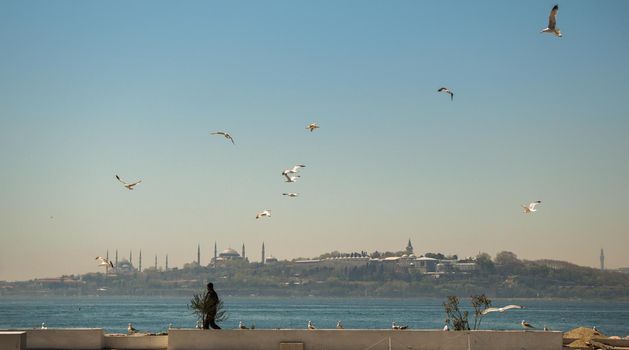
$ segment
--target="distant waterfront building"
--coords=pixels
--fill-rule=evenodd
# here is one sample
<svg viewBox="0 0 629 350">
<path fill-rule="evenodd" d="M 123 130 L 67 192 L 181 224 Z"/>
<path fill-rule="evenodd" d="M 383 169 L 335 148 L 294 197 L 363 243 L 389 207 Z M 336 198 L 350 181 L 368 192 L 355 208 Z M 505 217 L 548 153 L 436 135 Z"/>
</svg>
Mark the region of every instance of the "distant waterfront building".
<svg viewBox="0 0 629 350">
<path fill-rule="evenodd" d="M 605 260 L 604 253 L 603 249 L 601 247 L 600 256 L 600 269 L 603 270 L 605 269 L 605 265 L 604 264 Z"/>
<path fill-rule="evenodd" d="M 265 264 L 270 264 L 277 263 L 278 261 L 278 259 L 272 256 L 267 256 L 269 257 L 265 257 L 264 262 L 265 260 Z"/>
<path fill-rule="evenodd" d="M 408 243 L 405 249 L 406 253 L 409 255 L 413 254 L 413 246 L 412 246 L 410 238 L 409 237 Z"/>
</svg>

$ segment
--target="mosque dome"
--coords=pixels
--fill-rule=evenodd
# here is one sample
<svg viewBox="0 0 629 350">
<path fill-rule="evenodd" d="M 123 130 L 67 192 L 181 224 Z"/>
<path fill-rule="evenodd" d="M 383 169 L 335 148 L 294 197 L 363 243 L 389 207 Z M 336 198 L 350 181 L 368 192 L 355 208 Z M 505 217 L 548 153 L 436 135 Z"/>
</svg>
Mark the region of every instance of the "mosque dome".
<svg viewBox="0 0 629 350">
<path fill-rule="evenodd" d="M 224 250 L 218 255 L 221 257 L 226 257 L 224 258 L 231 257 L 240 257 L 240 254 L 235 250 L 231 248 L 228 248 Z"/>
</svg>

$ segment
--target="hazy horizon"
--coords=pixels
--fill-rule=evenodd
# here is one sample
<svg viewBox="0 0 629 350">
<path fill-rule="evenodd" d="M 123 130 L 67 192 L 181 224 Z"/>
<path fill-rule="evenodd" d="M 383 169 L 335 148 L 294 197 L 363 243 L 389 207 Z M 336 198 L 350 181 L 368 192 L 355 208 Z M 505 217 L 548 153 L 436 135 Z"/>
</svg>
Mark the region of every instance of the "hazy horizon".
<svg viewBox="0 0 629 350">
<path fill-rule="evenodd" d="M 625 99 L 629 94 L 629 20 L 629 1 L 560 1 L 557 25 L 565 36 L 539 34 L 555 1 L 506 2 L 322 1 L 222 2 L 218 1 L 46 2 L 8 0 L 0 3 L 0 165 L 0 280 L 16 280 L 100 271 L 93 257 L 119 249 L 120 258 L 143 251 L 143 265 L 151 267 L 156 253 L 162 266 L 166 253 L 173 268 L 195 260 L 198 242 L 208 263 L 216 240 L 219 251 L 245 243 L 250 260 L 259 260 L 261 242 L 265 242 L 267 254 L 282 259 L 316 256 L 329 251 L 398 251 L 411 239 L 417 253 L 440 252 L 464 257 L 507 250 L 529 260 L 549 258 L 598 268 L 600 248 L 605 249 L 606 268 L 629 267 L 629 222 L 624 213 L 629 196 L 629 110 Z M 306 164 L 297 183 L 285 183 L 281 171 L 296 164 Z M 540 211 L 525 216 L 520 205 L 541 199 Z M 116 174 L 127 181 L 144 180 L 131 192 L 114 179 Z M 255 220 L 256 212 L 271 208 L 273 217 Z M 210 132 L 229 131 L 236 145 Z M 454 100 L 436 90 L 444 85 L 454 91 Z M 312 121 L 321 126 L 312 133 L 304 128 Z M 300 197 L 288 198 L 282 192 L 300 192 Z"/>
</svg>

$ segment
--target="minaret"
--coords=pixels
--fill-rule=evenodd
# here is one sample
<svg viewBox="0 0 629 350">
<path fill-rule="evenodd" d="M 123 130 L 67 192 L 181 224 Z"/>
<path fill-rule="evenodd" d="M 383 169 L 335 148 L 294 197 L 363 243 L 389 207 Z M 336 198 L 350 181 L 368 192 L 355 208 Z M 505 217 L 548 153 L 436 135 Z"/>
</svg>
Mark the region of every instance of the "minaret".
<svg viewBox="0 0 629 350">
<path fill-rule="evenodd" d="M 116 248 L 115 257 L 115 266 L 117 269 L 118 265 L 118 251 Z"/>
<path fill-rule="evenodd" d="M 168 271 L 168 254 L 166 254 L 165 261 L 165 271 Z"/>
<path fill-rule="evenodd" d="M 265 246 L 263 241 L 262 246 L 262 250 L 261 263 L 264 264 L 265 264 Z"/>
<path fill-rule="evenodd" d="M 242 257 L 244 261 L 245 258 L 245 246 L 243 242 L 242 249 Z"/>
<path fill-rule="evenodd" d="M 106 258 L 109 262 L 109 252 L 107 249 L 106 256 Z M 109 266 L 110 265 L 106 265 L 106 275 L 108 274 Z"/>
<path fill-rule="evenodd" d="M 213 261 L 214 266 L 216 266 L 217 260 L 217 244 L 215 240 L 214 249 L 214 263 Z"/>
<path fill-rule="evenodd" d="M 605 260 L 604 253 L 603 249 L 601 247 L 600 256 L 600 269 L 603 271 L 605 269 L 604 260 Z"/>
<path fill-rule="evenodd" d="M 200 244 L 198 244 L 197 257 L 197 263 L 200 267 Z"/>
<path fill-rule="evenodd" d="M 130 266 L 133 266 L 132 261 L 132 250 L 130 250 L 129 261 Z"/>
<path fill-rule="evenodd" d="M 143 271 L 142 270 L 142 254 L 140 249 L 139 254 L 139 272 Z"/>
<path fill-rule="evenodd" d="M 157 254 L 155 254 L 155 258 L 154 265 L 155 270 L 157 270 L 157 258 L 158 260 Z"/>
<path fill-rule="evenodd" d="M 408 243 L 406 249 L 407 254 L 409 254 L 409 255 L 413 253 L 413 246 L 412 246 L 410 238 L 409 237 Z"/>
</svg>

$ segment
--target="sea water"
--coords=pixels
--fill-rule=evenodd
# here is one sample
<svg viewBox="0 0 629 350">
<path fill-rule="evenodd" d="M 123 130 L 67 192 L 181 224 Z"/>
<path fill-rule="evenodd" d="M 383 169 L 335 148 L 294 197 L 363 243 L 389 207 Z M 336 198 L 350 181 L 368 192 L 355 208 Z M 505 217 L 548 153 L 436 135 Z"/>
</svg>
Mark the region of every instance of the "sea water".
<svg viewBox="0 0 629 350">
<path fill-rule="evenodd" d="M 443 307 L 443 299 L 429 298 L 407 299 L 332 298 L 292 298 L 230 297 L 223 298 L 228 319 L 220 324 L 224 329 L 236 328 L 240 320 L 247 326 L 255 325 L 257 329 L 305 329 L 309 319 L 318 328 L 335 328 L 337 321 L 341 320 L 346 329 L 389 329 L 393 320 L 412 329 L 442 329 L 446 318 Z M 49 328 L 64 328 L 91 327 L 104 328 L 107 333 L 125 333 L 129 322 L 139 331 L 156 332 L 167 331 L 169 325 L 178 328 L 194 328 L 198 320 L 188 307 L 189 298 L 177 297 L 96 297 L 0 297 L 0 329 L 39 328 L 44 321 Z M 566 331 L 579 326 L 595 327 L 608 335 L 629 336 L 629 302 L 616 302 L 569 300 L 539 300 L 535 299 L 515 300 L 499 299 L 491 303 L 497 307 L 512 304 L 524 305 L 524 309 L 489 314 L 482 319 L 480 329 L 504 330 L 521 329 L 520 322 L 524 320 L 539 328 L 548 327 L 554 330 Z M 461 305 L 465 310 L 472 310 L 468 305 Z M 473 315 L 469 317 L 473 328 Z"/>
</svg>

